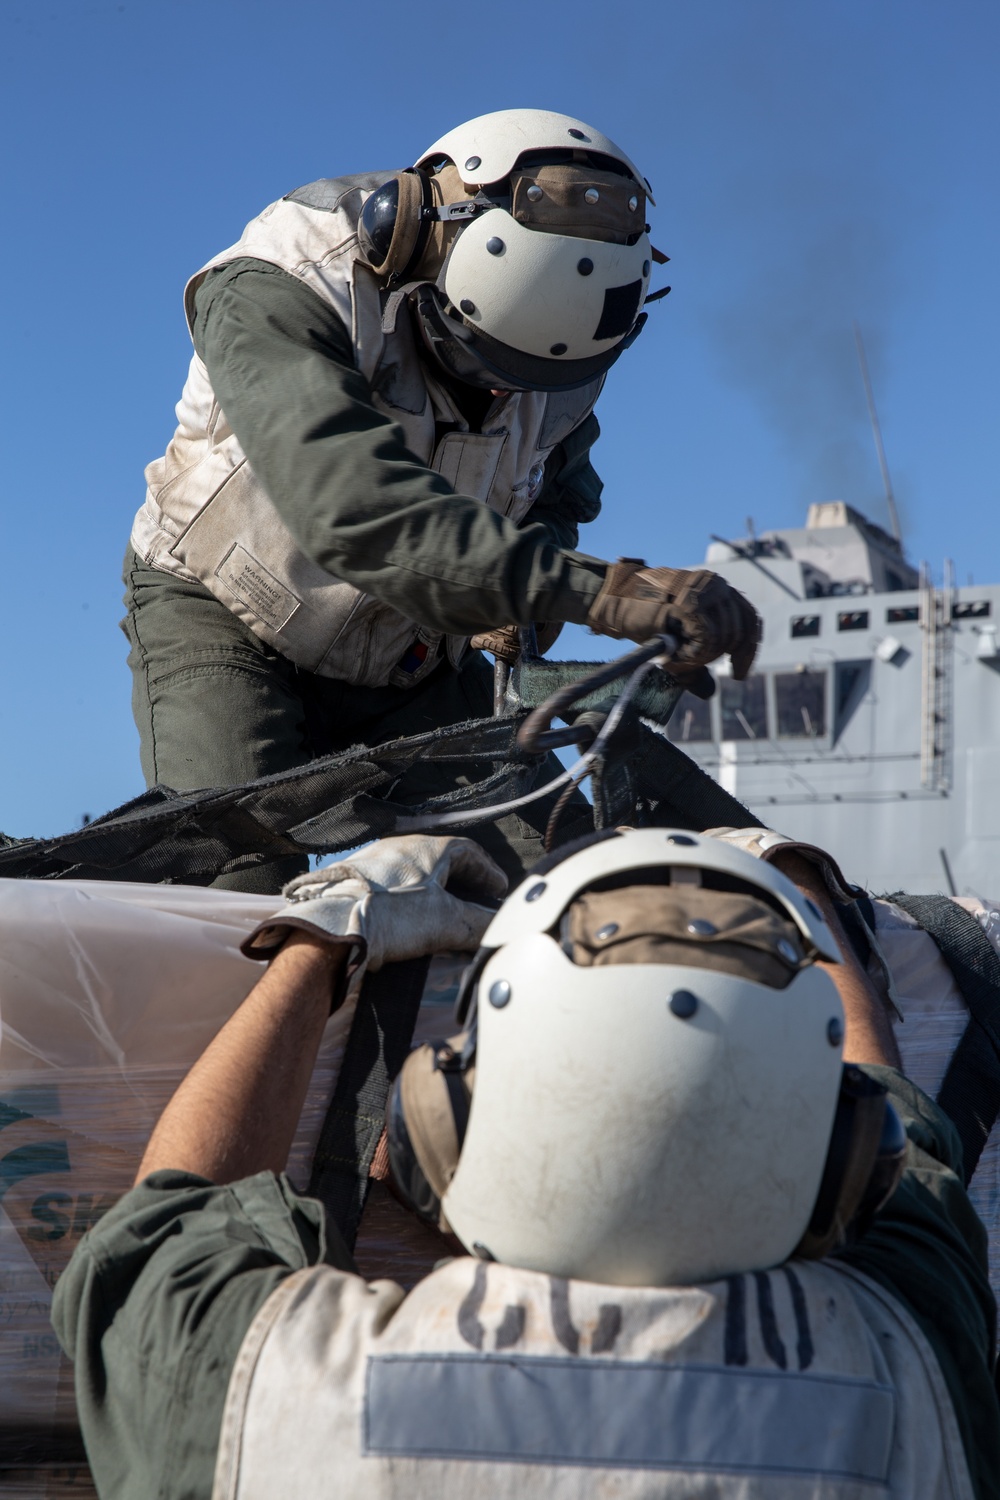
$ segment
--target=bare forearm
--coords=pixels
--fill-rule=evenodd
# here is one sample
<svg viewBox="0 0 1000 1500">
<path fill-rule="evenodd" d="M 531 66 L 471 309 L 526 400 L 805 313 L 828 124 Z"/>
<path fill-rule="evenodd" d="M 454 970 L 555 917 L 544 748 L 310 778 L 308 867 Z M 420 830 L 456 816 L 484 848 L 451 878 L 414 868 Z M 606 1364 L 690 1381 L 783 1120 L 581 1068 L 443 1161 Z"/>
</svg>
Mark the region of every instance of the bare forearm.
<svg viewBox="0 0 1000 1500">
<path fill-rule="evenodd" d="M 136 1180 L 164 1168 L 188 1171 L 222 1184 L 263 1170 L 283 1170 L 302 1109 L 309 1080 L 330 1009 L 331 993 L 341 977 L 347 949 L 334 949 L 302 935 L 295 935 L 286 943 L 250 994 L 191 1070 L 166 1108 L 152 1135 Z"/>
<path fill-rule="evenodd" d="M 845 1012 L 844 1060 L 850 1062 L 880 1064 L 901 1068 L 901 1061 L 890 1018 L 876 990 L 854 952 L 823 879 L 815 865 L 795 853 L 778 857 L 776 864 L 819 907 L 841 950 L 841 964 L 820 964 L 836 984 Z"/>
</svg>

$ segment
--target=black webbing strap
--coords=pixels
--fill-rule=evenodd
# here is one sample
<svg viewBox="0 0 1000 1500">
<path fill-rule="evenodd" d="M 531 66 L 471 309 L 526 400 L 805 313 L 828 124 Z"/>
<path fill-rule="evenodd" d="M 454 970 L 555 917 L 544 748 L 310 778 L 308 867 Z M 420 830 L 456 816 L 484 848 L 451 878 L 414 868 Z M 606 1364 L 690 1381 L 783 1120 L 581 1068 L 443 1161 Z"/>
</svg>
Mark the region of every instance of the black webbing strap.
<svg viewBox="0 0 1000 1500">
<path fill-rule="evenodd" d="M 1000 959 L 978 920 L 948 897 L 896 894 L 887 898 L 910 914 L 935 941 L 967 1004 L 971 1018 L 951 1058 L 936 1101 L 956 1126 L 963 1148 L 965 1183 L 970 1182 L 1000 1110 Z"/>
<path fill-rule="evenodd" d="M 876 929 L 876 921 L 873 904 L 867 895 L 862 894 L 853 901 L 837 901 L 836 911 L 857 959 L 863 968 L 867 968 L 872 952 L 871 941 Z"/>
<path fill-rule="evenodd" d="M 309 1187 L 310 1193 L 322 1201 L 335 1220 L 349 1249 L 353 1250 L 371 1179 L 368 1173 L 385 1123 L 385 1108 L 391 1084 L 408 1054 L 430 963 L 429 957 L 389 964 L 365 978 L 353 1018 L 338 1078 L 317 1144 Z"/>
<path fill-rule="evenodd" d="M 8 1482 L 3 1479 L 3 1471 L 47 1469 L 86 1469 L 88 1461 L 80 1430 L 63 1422 L 48 1423 L 43 1421 L 35 1423 L 21 1418 L 14 1427 L 4 1423 L 0 1424 L 0 1492 L 6 1491 Z M 30 1476 L 28 1483 L 38 1482 L 41 1477 L 36 1473 Z M 85 1494 L 82 1473 L 75 1477 Z M 36 1492 L 33 1488 L 22 1493 L 44 1493 L 40 1487 Z"/>
<path fill-rule="evenodd" d="M 655 826 L 670 826 L 691 829 L 698 832 L 717 827 L 749 828 L 759 826 L 760 820 L 710 776 L 677 746 L 642 723 L 639 732 L 639 745 L 635 763 L 636 789 L 650 807 L 649 821 Z"/>
</svg>

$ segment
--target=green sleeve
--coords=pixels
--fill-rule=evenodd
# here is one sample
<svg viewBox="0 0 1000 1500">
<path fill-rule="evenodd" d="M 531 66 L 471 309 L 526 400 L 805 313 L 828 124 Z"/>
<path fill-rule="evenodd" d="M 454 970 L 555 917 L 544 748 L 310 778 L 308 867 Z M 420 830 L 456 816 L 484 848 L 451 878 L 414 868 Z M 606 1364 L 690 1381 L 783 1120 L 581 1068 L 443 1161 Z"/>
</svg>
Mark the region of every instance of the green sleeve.
<svg viewBox="0 0 1000 1500">
<path fill-rule="evenodd" d="M 957 1133 L 948 1118 L 923 1092 L 893 1068 L 866 1066 L 863 1070 L 887 1087 L 909 1137 L 906 1170 L 896 1191 L 864 1237 L 836 1256 L 883 1286 L 906 1307 L 931 1344 L 950 1394 L 978 1500 L 1000 1498 L 1000 1415 L 993 1378 L 997 1310 L 988 1277 L 987 1236 L 962 1184 L 962 1155 Z"/>
<path fill-rule="evenodd" d="M 297 1195 L 285 1179 L 266 1173 L 221 1188 L 188 1173 L 161 1170 L 128 1192 L 82 1240 L 54 1292 L 52 1318 L 60 1343 L 75 1366 L 75 1390 L 81 1426 L 98 1492 L 106 1500 L 209 1500 L 228 1380 L 240 1345 L 257 1312 L 281 1281 L 295 1270 L 323 1261 L 347 1270 L 354 1269 L 341 1239 L 317 1202 Z"/>
<path fill-rule="evenodd" d="M 263 262 L 243 259 L 211 272 L 197 291 L 194 339 L 226 417 L 279 513 L 306 555 L 328 572 L 381 599 L 428 628 L 462 635 L 506 623 L 557 620 L 584 623 L 607 566 L 557 544 L 545 522 L 516 526 L 471 497 L 460 495 L 407 449 L 402 429 L 374 406 L 367 382 L 355 366 L 350 341 L 336 313 L 295 277 Z"/>
</svg>

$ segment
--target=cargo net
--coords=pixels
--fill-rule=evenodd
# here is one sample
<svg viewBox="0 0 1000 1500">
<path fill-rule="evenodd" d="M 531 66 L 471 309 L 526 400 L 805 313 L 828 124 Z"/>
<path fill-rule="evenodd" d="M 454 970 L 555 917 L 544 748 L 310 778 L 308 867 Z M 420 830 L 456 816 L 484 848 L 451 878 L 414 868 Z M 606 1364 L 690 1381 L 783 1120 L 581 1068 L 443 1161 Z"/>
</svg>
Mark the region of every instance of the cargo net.
<svg viewBox="0 0 1000 1500">
<path fill-rule="evenodd" d="M 73 832 L 48 839 L 14 839 L 0 834 L 0 878 L 75 879 L 208 884 L 218 876 L 291 855 L 320 856 L 340 852 L 397 832 L 446 825 L 459 829 L 466 813 L 470 825 L 482 820 L 484 811 L 532 793 L 541 779 L 545 757 L 522 751 L 515 736 L 526 715 L 519 713 L 503 717 L 473 720 L 373 747 L 361 746 L 235 787 L 179 792 L 159 786 Z M 698 829 L 719 826 L 749 826 L 752 815 L 655 728 L 628 715 L 597 772 L 595 803 L 597 826 L 625 821 Z M 420 762 L 482 767 L 482 775 L 469 784 L 419 803 L 396 801 L 393 794 L 405 773 Z"/>
</svg>

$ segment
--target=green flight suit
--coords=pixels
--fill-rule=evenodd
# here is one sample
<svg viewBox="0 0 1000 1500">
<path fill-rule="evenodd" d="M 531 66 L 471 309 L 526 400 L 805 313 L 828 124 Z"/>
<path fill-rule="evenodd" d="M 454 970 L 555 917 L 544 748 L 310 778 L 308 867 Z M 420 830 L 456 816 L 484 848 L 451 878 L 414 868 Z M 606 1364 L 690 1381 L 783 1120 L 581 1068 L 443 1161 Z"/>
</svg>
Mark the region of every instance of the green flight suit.
<svg viewBox="0 0 1000 1500">
<path fill-rule="evenodd" d="M 599 427 L 591 415 L 551 453 L 539 496 L 520 529 L 470 498 L 451 494 L 441 478 L 408 455 L 399 430 L 372 406 L 370 389 L 355 366 L 350 338 L 334 311 L 292 276 L 262 261 L 238 260 L 210 273 L 197 293 L 194 338 L 226 416 L 289 529 L 313 561 L 378 596 L 423 625 L 465 633 L 525 616 L 583 622 L 604 578 L 605 564 L 575 552 L 578 524 L 597 516 L 601 484 L 588 458 Z M 459 671 L 444 662 L 414 687 L 359 688 L 302 670 L 260 639 L 204 587 L 146 565 L 128 550 L 125 573 L 134 708 L 146 781 L 184 790 L 238 784 L 359 743 L 372 744 L 492 713 L 492 669 L 480 653 L 468 652 Z M 514 880 L 538 858 L 553 796 L 497 822 L 469 828 Z M 393 793 L 396 800 L 417 802 L 490 773 L 487 764 L 413 769 Z M 304 867 L 304 860 L 282 859 L 222 878 L 219 885 L 271 892 Z M 493 400 L 487 392 L 456 392 L 473 431 Z M 585 831 L 591 814 L 578 794 L 559 829 L 563 838 Z M 551 755 L 538 773 L 537 784 L 562 770 Z"/>
</svg>

